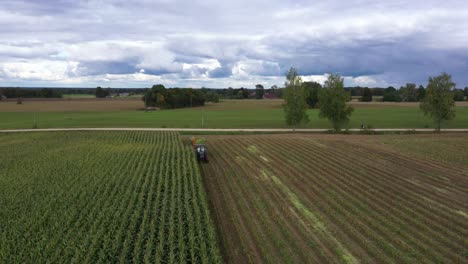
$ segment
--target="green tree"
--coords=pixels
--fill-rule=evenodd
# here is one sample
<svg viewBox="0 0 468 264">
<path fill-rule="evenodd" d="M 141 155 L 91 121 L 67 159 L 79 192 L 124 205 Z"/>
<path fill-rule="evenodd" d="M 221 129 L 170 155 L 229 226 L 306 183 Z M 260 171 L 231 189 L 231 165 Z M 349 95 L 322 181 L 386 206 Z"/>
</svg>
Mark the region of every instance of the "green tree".
<svg viewBox="0 0 468 264">
<path fill-rule="evenodd" d="M 263 99 L 264 93 L 264 89 L 263 85 L 259 84 L 257 84 L 256 87 L 255 93 L 256 99 Z"/>
<path fill-rule="evenodd" d="M 231 98 L 235 96 L 235 93 L 233 88 L 231 87 L 229 87 L 226 92 L 226 96 L 229 98 Z"/>
<path fill-rule="evenodd" d="M 103 89 L 102 87 L 98 86 L 95 91 L 95 94 L 96 98 L 104 98 L 110 94 L 109 90 L 107 89 Z"/>
<path fill-rule="evenodd" d="M 310 108 L 314 108 L 317 106 L 318 102 L 318 96 L 319 92 L 322 88 L 321 84 L 317 82 L 303 82 L 302 85 L 305 90 L 306 96 L 306 101 L 308 105 Z"/>
<path fill-rule="evenodd" d="M 164 85 L 160 84 L 158 84 L 152 86 L 151 91 L 153 92 L 155 100 L 155 106 L 162 108 L 165 107 L 166 103 L 167 91 Z"/>
<path fill-rule="evenodd" d="M 424 86 L 420 85 L 418 89 L 417 90 L 417 101 L 421 101 L 425 96 L 425 90 Z"/>
<path fill-rule="evenodd" d="M 205 104 L 206 98 L 205 94 L 201 90 L 197 89 L 187 88 L 175 88 L 167 89 L 161 85 L 156 85 L 149 89 L 148 89 L 142 99 L 145 103 L 145 106 L 155 106 L 161 108 L 176 108 L 191 107 L 202 106 Z"/>
<path fill-rule="evenodd" d="M 249 95 L 249 92 L 247 88 L 242 87 L 239 89 L 235 89 L 237 92 L 234 97 L 236 99 L 247 99 Z"/>
<path fill-rule="evenodd" d="M 465 98 L 464 91 L 460 89 L 455 89 L 454 92 L 454 100 L 457 101 L 464 101 Z"/>
<path fill-rule="evenodd" d="M 150 106 L 154 106 L 162 108 L 166 106 L 166 102 L 165 100 L 167 96 L 167 92 L 165 87 L 161 84 L 157 84 L 159 85 L 153 85 L 152 88 L 147 90 L 143 98 L 143 100 L 145 103 L 145 107 Z"/>
<path fill-rule="evenodd" d="M 439 131 L 443 122 L 451 120 L 455 117 L 455 104 L 453 96 L 452 90 L 455 86 L 455 82 L 452 82 L 451 76 L 446 73 L 442 73 L 441 75 L 434 77 L 429 77 L 429 82 L 426 89 L 426 94 L 424 98 L 420 103 L 420 107 L 424 114 L 431 117 L 434 121 L 436 125 L 436 130 Z"/>
<path fill-rule="evenodd" d="M 390 86 L 384 90 L 383 99 L 384 102 L 401 102 L 401 98 L 398 93 L 396 89 L 394 87 Z"/>
<path fill-rule="evenodd" d="M 344 89 L 343 79 L 340 75 L 336 74 L 330 74 L 319 94 L 319 103 L 320 111 L 319 116 L 322 118 L 326 118 L 332 123 L 334 130 L 338 132 L 345 125 L 349 122 L 349 118 L 353 112 L 353 108 L 345 103 L 348 96 Z"/>
<path fill-rule="evenodd" d="M 220 99 L 220 97 L 218 93 L 212 91 L 208 91 L 210 92 L 207 92 L 205 98 L 206 96 L 206 101 L 211 102 L 218 103 Z"/>
<path fill-rule="evenodd" d="M 271 86 L 271 92 L 273 95 L 278 97 L 279 98 L 283 98 L 283 96 L 284 88 L 280 88 L 276 85 L 272 85 L 274 86 Z"/>
<path fill-rule="evenodd" d="M 363 88 L 362 92 L 361 101 L 364 102 L 371 102 L 373 97 L 372 92 L 368 87 L 364 87 L 366 88 Z"/>
<path fill-rule="evenodd" d="M 285 113 L 285 117 L 287 125 L 294 126 L 305 123 L 309 121 L 306 111 L 308 107 L 307 106 L 304 88 L 301 86 L 302 81 L 297 72 L 295 68 L 291 67 L 286 75 L 286 79 L 284 96 L 285 104 L 283 104 L 283 108 Z"/>
<path fill-rule="evenodd" d="M 400 88 L 400 95 L 403 102 L 416 102 L 417 100 L 417 93 L 416 84 L 411 83 L 407 83 L 406 86 Z"/>
</svg>

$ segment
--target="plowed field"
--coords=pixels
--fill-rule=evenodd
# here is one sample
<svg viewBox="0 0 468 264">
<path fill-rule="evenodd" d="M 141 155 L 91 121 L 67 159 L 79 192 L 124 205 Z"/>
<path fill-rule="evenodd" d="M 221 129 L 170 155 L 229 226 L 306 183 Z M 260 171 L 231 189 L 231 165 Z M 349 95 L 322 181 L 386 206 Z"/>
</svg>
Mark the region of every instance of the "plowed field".
<svg viewBox="0 0 468 264">
<path fill-rule="evenodd" d="M 468 261 L 468 167 L 431 160 L 401 152 L 373 141 L 366 141 L 364 136 L 290 135 L 253 135 L 249 136 L 209 136 L 210 163 L 200 165 L 221 238 L 226 260 L 233 263 L 266 263 L 328 263 L 332 262 L 357 263 L 416 263 L 425 262 L 458 263 Z"/>
</svg>

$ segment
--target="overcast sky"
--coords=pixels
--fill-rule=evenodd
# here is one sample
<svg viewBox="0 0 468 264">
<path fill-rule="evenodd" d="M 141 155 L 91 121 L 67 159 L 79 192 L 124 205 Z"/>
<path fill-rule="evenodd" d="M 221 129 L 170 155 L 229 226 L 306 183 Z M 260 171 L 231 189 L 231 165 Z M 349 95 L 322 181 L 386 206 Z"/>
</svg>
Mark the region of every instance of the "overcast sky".
<svg viewBox="0 0 468 264">
<path fill-rule="evenodd" d="M 232 1 L 210 0 L 202 1 L 140 0 L 136 1 L 116 0 L 84 1 L 44 0 L 38 1 L 0 0 L 0 86 L 16 86 L 107 87 L 148 87 L 159 82 L 169 87 L 254 87 L 258 82 L 269 88 L 273 84 L 283 86 L 285 73 L 291 66 L 296 67 L 305 80 L 323 81 L 331 71 L 345 76 L 345 85 L 378 86 L 399 86 L 409 82 L 426 85 L 428 77 L 445 71 L 451 74 L 458 87 L 468 86 L 468 1 L 435 0 L 399 1 L 359 0 L 337 1 L 242 0 Z"/>
</svg>

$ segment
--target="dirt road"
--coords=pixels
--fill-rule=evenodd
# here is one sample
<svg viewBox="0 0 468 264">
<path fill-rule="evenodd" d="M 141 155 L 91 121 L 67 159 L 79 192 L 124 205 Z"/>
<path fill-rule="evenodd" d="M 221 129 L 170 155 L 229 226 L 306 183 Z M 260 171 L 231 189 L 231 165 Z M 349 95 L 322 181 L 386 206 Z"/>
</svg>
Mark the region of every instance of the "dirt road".
<svg viewBox="0 0 468 264">
<path fill-rule="evenodd" d="M 213 129 L 207 128 L 203 129 L 199 128 L 51 128 L 47 129 L 16 129 L 0 130 L 0 132 L 6 133 L 15 132 L 37 132 L 60 131 L 165 131 L 208 132 L 248 132 L 281 133 L 300 132 L 319 133 L 323 133 L 329 131 L 329 129 L 253 129 L 245 128 L 237 129 L 239 128 L 227 129 Z M 403 132 L 407 131 L 422 132 L 433 132 L 435 129 L 421 129 L 396 128 L 392 129 L 372 129 L 373 131 L 380 132 Z M 441 129 L 442 132 L 468 132 L 468 129 Z M 361 129 L 349 129 L 349 131 L 354 132 L 359 132 Z"/>
</svg>

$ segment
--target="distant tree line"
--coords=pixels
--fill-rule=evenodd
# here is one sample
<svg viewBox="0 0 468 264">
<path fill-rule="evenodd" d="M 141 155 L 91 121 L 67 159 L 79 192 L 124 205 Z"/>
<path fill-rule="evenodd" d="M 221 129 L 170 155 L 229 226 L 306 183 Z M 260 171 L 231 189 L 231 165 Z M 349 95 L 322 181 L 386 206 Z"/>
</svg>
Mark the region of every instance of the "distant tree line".
<svg viewBox="0 0 468 264">
<path fill-rule="evenodd" d="M 248 99 L 250 94 L 249 89 L 243 87 L 239 88 L 232 88 L 230 87 L 226 89 L 222 89 L 222 90 L 218 92 L 222 95 L 223 98 L 230 99 Z"/>
<path fill-rule="evenodd" d="M 151 89 L 147 88 L 103 88 L 99 86 L 96 88 L 28 88 L 6 87 L 0 88 L 0 100 L 2 97 L 13 98 L 61 98 L 65 94 L 85 94 L 94 95 L 98 98 L 102 98 L 110 96 L 118 96 L 122 94 L 131 95 L 144 95 Z M 375 100 L 375 96 L 379 97 L 376 101 L 391 102 L 419 102 L 424 98 L 426 91 L 425 86 L 419 85 L 416 89 L 416 85 L 411 82 L 397 89 L 391 86 L 384 88 L 374 87 L 374 88 L 355 86 L 357 87 L 344 87 L 348 102 L 353 97 L 359 97 L 359 101 L 368 102 Z M 204 94 L 206 102 L 218 102 L 222 99 L 267 99 L 283 98 L 285 93 L 286 88 L 282 88 L 274 85 L 269 88 L 264 88 L 263 84 L 257 84 L 254 89 L 242 88 L 204 88 L 198 89 Z M 318 104 L 318 95 L 322 85 L 317 82 L 303 82 L 301 81 L 309 108 L 316 108 Z M 452 89 L 452 93 L 454 101 L 461 101 L 468 100 L 468 86 L 463 89 Z M 191 89 L 189 88 L 169 88 L 172 89 Z M 171 105 L 181 105 L 175 103 Z"/>
<path fill-rule="evenodd" d="M 139 94 L 143 95 L 148 89 L 149 88 L 114 88 L 108 87 L 106 88 L 99 86 L 95 88 L 58 88 L 65 91 L 62 92 L 65 94 L 92 94 L 96 95 L 96 90 L 100 89 L 105 90 L 107 95 L 117 95 L 122 94 L 135 95 Z"/>
<path fill-rule="evenodd" d="M 0 88 L 0 97 L 5 96 L 3 97 L 10 98 L 61 98 L 63 94 L 64 93 L 60 90 L 52 88 Z"/>
<path fill-rule="evenodd" d="M 420 102 L 425 96 L 426 90 L 424 86 L 420 85 L 417 88 L 415 83 L 408 83 L 404 86 L 402 86 L 398 89 L 392 86 L 385 88 L 352 87 L 345 87 L 344 89 L 349 92 L 352 97 L 360 96 L 359 100 L 364 102 L 368 102 L 373 100 L 373 96 L 379 96 L 383 97 L 378 101 L 389 102 Z M 453 96 L 455 101 L 461 101 L 468 100 L 464 97 L 468 97 L 468 86 L 463 89 L 457 89 L 455 87 L 452 91 Z"/>
<path fill-rule="evenodd" d="M 147 108 L 149 106 L 169 109 L 189 107 L 201 106 L 205 105 L 206 97 L 204 92 L 198 89 L 186 88 L 175 88 L 167 89 L 161 84 L 153 85 L 151 89 L 147 90 L 145 94 L 142 98 Z"/>
<path fill-rule="evenodd" d="M 200 88 L 205 93 L 210 92 L 214 93 L 218 95 L 220 99 L 262 99 L 267 98 L 271 99 L 278 98 L 282 98 L 284 88 L 278 88 L 275 84 L 270 88 L 266 88 L 261 84 L 257 84 L 254 89 L 250 89 L 242 87 L 240 88 L 231 88 L 233 87 L 225 88 Z"/>
<path fill-rule="evenodd" d="M 455 100 L 463 101 L 464 97 L 468 96 L 468 86 L 464 89 L 455 89 L 455 84 L 447 73 L 443 73 L 437 77 L 430 77 L 426 90 L 422 85 L 417 88 L 415 84 L 407 84 L 398 90 L 393 87 L 389 87 L 385 89 L 372 89 L 365 87 L 344 88 L 344 80 L 339 74 L 330 74 L 325 82 L 323 86 L 315 82 L 303 82 L 295 68 L 290 68 L 286 75 L 285 92 L 283 108 L 285 113 L 285 120 L 287 124 L 294 127 L 308 122 L 309 118 L 306 112 L 307 108 L 319 108 L 319 117 L 328 119 L 331 123 L 335 131 L 339 131 L 348 124 L 354 108 L 345 102 L 350 100 L 352 94 L 361 96 L 361 101 L 372 101 L 373 91 L 376 91 L 383 96 L 383 101 L 404 102 L 420 102 L 420 108 L 426 116 L 431 117 L 436 125 L 436 130 L 440 130 L 443 123 L 455 118 Z"/>
</svg>

